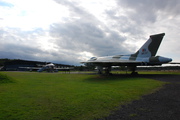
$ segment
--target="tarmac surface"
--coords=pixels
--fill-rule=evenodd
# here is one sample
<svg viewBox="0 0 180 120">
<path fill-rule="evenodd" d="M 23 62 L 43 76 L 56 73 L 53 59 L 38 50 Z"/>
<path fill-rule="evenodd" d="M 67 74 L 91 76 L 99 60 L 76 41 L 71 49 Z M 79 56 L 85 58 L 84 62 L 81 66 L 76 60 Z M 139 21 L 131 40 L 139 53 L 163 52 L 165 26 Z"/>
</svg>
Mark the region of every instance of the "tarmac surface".
<svg viewBox="0 0 180 120">
<path fill-rule="evenodd" d="M 159 75 L 155 75 L 149 74 L 151 75 L 138 75 L 138 77 L 149 78 L 166 82 L 169 82 L 169 84 L 165 84 L 162 89 L 159 90 L 154 93 L 148 95 L 142 96 L 143 97 L 139 100 L 136 100 L 131 103 L 120 107 L 120 109 L 112 112 L 108 117 L 101 119 L 104 120 L 180 120 L 180 75 L 163 75 L 165 74 Z"/>
</svg>

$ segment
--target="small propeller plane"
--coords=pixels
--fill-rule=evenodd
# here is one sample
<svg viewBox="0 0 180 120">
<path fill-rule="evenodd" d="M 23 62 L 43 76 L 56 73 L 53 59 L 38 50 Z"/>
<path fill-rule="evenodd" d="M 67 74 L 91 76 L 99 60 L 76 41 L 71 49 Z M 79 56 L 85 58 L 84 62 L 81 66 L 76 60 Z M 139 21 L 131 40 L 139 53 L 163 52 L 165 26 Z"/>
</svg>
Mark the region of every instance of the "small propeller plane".
<svg viewBox="0 0 180 120">
<path fill-rule="evenodd" d="M 50 63 L 49 63 L 45 65 L 38 65 L 42 67 L 18 67 L 21 68 L 29 69 L 31 71 L 33 70 L 37 70 L 37 72 L 44 72 L 42 71 L 52 72 L 65 71 L 69 71 L 74 68 L 70 67 L 67 67 L 59 68 L 54 65 L 56 64 Z"/>
<path fill-rule="evenodd" d="M 150 37 L 140 49 L 136 52 L 134 54 L 124 55 L 107 56 L 103 57 L 93 57 L 88 60 L 89 61 L 81 62 L 82 63 L 86 65 L 86 66 L 91 65 L 97 66 L 98 72 L 100 74 L 102 74 L 104 68 L 106 74 L 109 74 L 112 66 L 127 66 L 132 72 L 132 74 L 137 74 L 136 70 L 137 66 L 147 66 L 162 65 L 162 64 L 171 62 L 173 60 L 170 58 L 168 58 L 160 56 L 156 56 L 156 54 L 160 45 L 161 42 L 165 34 L 166 33 L 159 33 L 161 34 L 150 35 Z"/>
<path fill-rule="evenodd" d="M 55 65 L 52 63 L 48 63 L 50 64 L 47 64 L 37 70 L 39 72 L 41 72 L 45 70 L 49 72 L 53 72 L 56 71 Z"/>
</svg>

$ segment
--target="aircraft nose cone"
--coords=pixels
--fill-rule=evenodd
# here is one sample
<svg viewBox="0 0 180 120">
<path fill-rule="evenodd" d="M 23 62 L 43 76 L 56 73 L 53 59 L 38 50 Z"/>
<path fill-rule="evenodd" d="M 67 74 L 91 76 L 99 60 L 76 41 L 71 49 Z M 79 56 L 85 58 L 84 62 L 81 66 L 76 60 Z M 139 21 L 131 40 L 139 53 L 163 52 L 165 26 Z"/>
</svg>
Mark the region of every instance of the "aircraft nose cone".
<svg viewBox="0 0 180 120">
<path fill-rule="evenodd" d="M 169 58 L 169 62 L 173 61 L 171 60 L 173 59 Z"/>
</svg>

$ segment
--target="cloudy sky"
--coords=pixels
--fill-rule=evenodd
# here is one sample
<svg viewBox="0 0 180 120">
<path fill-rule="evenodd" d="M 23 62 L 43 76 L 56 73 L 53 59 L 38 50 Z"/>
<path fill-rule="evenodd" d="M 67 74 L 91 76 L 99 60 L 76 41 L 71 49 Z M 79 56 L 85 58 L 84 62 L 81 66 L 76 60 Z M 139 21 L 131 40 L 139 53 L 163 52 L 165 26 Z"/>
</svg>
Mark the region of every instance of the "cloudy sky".
<svg viewBox="0 0 180 120">
<path fill-rule="evenodd" d="M 19 59 L 54 62 L 75 65 L 80 65 L 79 62 L 86 60 L 93 56 L 102 56 L 133 53 L 138 50 L 141 46 L 149 37 L 149 35 L 160 33 L 166 33 L 159 50 L 157 54 L 165 57 L 169 57 L 173 58 L 173 61 L 180 61 L 180 46 L 179 42 L 180 34 L 180 0 L 0 0 L 0 58 Z"/>
</svg>

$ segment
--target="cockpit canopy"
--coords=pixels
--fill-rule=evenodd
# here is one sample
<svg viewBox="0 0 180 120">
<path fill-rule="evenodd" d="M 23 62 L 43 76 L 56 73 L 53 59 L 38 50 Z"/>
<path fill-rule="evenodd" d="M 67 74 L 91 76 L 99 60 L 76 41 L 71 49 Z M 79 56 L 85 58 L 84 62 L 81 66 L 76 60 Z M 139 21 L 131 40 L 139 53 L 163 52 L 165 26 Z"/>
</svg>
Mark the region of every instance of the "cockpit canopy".
<svg viewBox="0 0 180 120">
<path fill-rule="evenodd" d="M 96 57 L 93 57 L 89 59 L 93 61 L 96 60 L 98 59 Z"/>
</svg>

